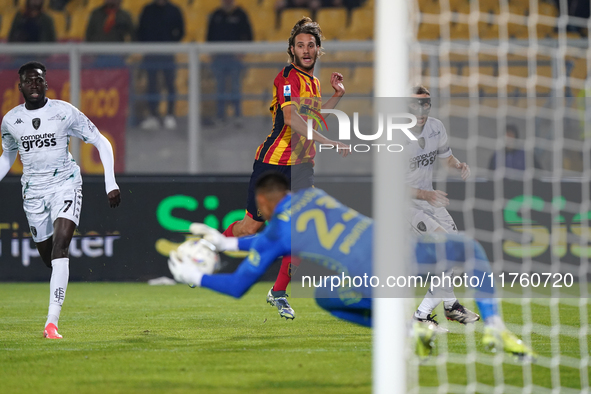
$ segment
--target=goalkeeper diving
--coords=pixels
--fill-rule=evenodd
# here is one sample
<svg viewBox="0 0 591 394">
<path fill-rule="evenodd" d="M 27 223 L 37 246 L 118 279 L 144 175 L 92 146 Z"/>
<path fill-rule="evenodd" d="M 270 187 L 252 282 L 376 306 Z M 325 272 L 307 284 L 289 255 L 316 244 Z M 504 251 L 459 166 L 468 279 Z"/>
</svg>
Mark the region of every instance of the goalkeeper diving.
<svg viewBox="0 0 591 394">
<path fill-rule="evenodd" d="M 252 236 L 240 237 L 227 237 L 204 224 L 194 222 L 189 229 L 193 234 L 201 236 L 215 246 L 218 251 L 249 251 L 249 255 L 233 273 L 206 274 L 182 254 L 171 253 L 168 264 L 176 281 L 207 288 L 238 298 L 254 285 L 277 258 L 286 255 L 296 255 L 307 261 L 332 269 L 339 275 L 358 276 L 372 276 L 372 242 L 373 220 L 342 204 L 319 188 L 304 189 L 293 194 L 289 192 L 289 182 L 282 174 L 268 173 L 261 176 L 256 184 L 255 191 L 256 202 L 263 217 L 268 220 L 268 224 L 262 232 Z M 482 247 L 478 242 L 465 236 L 441 233 L 417 237 L 414 249 L 415 260 L 421 268 L 434 265 L 439 261 L 445 260 L 451 266 L 462 265 L 468 274 L 480 276 L 491 273 L 490 264 Z M 476 290 L 476 302 L 485 325 L 485 331 L 482 339 L 484 346 L 490 350 L 503 350 L 516 356 L 534 358 L 535 353 L 507 329 L 498 313 L 497 301 L 494 297 L 494 288 L 490 281 L 485 281 Z M 372 287 L 355 287 L 353 296 L 340 288 L 332 290 L 328 287 L 318 287 L 315 295 L 318 305 L 337 318 L 369 327 L 372 325 Z M 348 240 L 349 249 L 342 247 L 344 240 Z"/>
</svg>

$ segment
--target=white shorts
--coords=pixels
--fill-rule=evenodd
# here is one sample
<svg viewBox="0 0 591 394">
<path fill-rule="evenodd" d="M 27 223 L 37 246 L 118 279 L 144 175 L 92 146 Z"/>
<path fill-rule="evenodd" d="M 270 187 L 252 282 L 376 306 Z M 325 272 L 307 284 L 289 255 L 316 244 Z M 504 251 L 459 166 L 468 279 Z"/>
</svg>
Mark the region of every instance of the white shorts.
<svg viewBox="0 0 591 394">
<path fill-rule="evenodd" d="M 78 227 L 82 202 L 82 188 L 79 182 L 73 180 L 65 182 L 62 186 L 51 193 L 40 197 L 25 198 L 23 202 L 23 207 L 29 224 L 32 237 L 35 243 L 39 243 L 45 241 L 53 235 L 53 223 L 58 218 L 64 218 L 74 222 Z"/>
<path fill-rule="evenodd" d="M 433 233 L 440 226 L 445 232 L 454 234 L 458 233 L 454 220 L 446 209 L 442 207 L 437 208 L 433 207 L 427 210 L 423 210 L 415 208 L 408 208 L 406 219 L 414 232 L 420 234 Z"/>
</svg>

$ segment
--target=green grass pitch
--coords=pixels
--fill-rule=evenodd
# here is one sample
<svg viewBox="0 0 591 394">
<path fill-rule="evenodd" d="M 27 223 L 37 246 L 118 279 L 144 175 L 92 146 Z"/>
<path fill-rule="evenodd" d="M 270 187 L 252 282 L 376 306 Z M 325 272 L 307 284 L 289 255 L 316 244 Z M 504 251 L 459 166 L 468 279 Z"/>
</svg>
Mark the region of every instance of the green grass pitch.
<svg viewBox="0 0 591 394">
<path fill-rule="evenodd" d="M 203 289 L 191 289 L 186 286 L 149 286 L 145 284 L 113 283 L 70 283 L 59 329 L 65 339 L 52 341 L 41 338 L 48 300 L 48 283 L 2 283 L 0 291 L 0 393 L 30 393 L 43 392 L 66 393 L 228 393 L 238 392 L 275 393 L 371 393 L 371 333 L 369 329 L 337 320 L 323 311 L 310 299 L 291 299 L 297 317 L 293 322 L 280 319 L 275 310 L 264 302 L 271 283 L 258 283 L 243 299 L 237 300 Z M 449 352 L 461 354 L 466 351 L 466 336 L 456 323 L 447 338 Z M 560 355 L 580 359 L 580 344 L 577 338 L 560 336 Z M 524 384 L 522 366 L 506 363 L 503 367 L 505 383 L 517 386 Z M 580 388 L 580 370 L 560 367 L 561 387 Z M 421 386 L 435 386 L 439 384 L 436 365 L 428 364 L 419 368 Z M 451 384 L 466 384 L 466 365 L 447 363 L 447 376 Z M 552 387 L 551 369 L 535 365 L 532 370 L 534 383 L 543 387 Z M 578 307 L 560 307 L 561 324 L 576 327 L 580 325 Z M 532 336 L 533 347 L 540 355 L 550 357 L 552 345 L 547 334 Z M 504 320 L 516 324 L 522 324 L 520 307 L 510 303 L 503 303 Z M 535 323 L 550 326 L 550 309 L 543 306 L 531 305 Z M 493 367 L 476 363 L 478 382 L 494 384 Z"/>
</svg>

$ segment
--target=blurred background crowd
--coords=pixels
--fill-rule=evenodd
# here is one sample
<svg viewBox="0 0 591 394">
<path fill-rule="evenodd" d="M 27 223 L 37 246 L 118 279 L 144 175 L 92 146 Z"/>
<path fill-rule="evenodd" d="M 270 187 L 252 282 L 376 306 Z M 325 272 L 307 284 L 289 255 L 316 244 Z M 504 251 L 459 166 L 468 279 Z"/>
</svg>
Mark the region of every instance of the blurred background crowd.
<svg viewBox="0 0 591 394">
<path fill-rule="evenodd" d="M 0 43 L 157 43 L 286 43 L 293 24 L 305 14 L 318 22 L 327 41 L 367 43 L 362 49 L 334 51 L 329 46 L 314 72 L 328 94 L 330 73 L 337 71 L 344 75 L 347 97 L 363 100 L 341 104 L 369 116 L 373 91 L 373 68 L 374 0 L 0 0 Z M 564 62 L 541 50 L 533 55 L 520 50 L 501 55 L 450 49 L 444 54 L 434 53 L 440 42 L 493 42 L 507 38 L 512 42 L 527 42 L 533 38 L 552 47 L 559 37 L 559 16 L 566 14 L 578 18 L 589 18 L 589 0 L 510 0 L 415 0 L 417 18 L 413 22 L 416 42 L 422 44 L 415 52 L 414 83 L 423 83 L 438 97 L 484 97 L 510 99 L 530 97 L 580 97 L 587 75 L 587 54 L 588 29 L 582 23 L 569 24 L 565 30 L 569 45 Z M 101 90 L 83 86 L 91 80 L 83 70 L 125 70 L 124 82 L 113 82 L 124 124 L 118 149 L 125 150 L 123 171 L 136 173 L 183 172 L 187 170 L 186 154 L 189 106 L 189 59 L 186 52 L 156 54 L 131 51 L 125 54 L 83 54 L 81 58 L 83 74 L 81 109 L 93 113 L 91 95 Z M 269 108 L 274 78 L 288 60 L 285 50 L 258 53 L 254 49 L 245 53 L 201 53 L 199 79 L 201 140 L 206 139 L 212 148 L 203 150 L 201 171 L 223 173 L 249 173 L 255 148 L 271 130 Z M 517 118 L 507 120 L 513 129 L 505 136 L 505 125 L 481 126 L 478 132 L 492 138 L 511 140 L 511 149 L 523 148 L 525 139 L 533 136 L 552 140 L 555 125 L 536 123 L 532 130 L 525 119 Z M 18 54 L 0 51 L 0 74 L 13 77 L 20 64 L 33 58 L 46 62 L 50 70 L 69 70 L 68 54 Z M 0 86 L 0 103 L 3 114 L 19 101 L 19 93 L 9 86 L 5 89 Z M 460 114 L 456 125 L 452 115 L 449 134 L 461 141 L 468 135 L 465 114 Z M 319 163 L 319 168 L 338 173 L 367 173 L 367 166 L 337 164 L 333 167 Z M 493 156 L 499 145 L 478 155 L 478 168 L 493 169 L 497 164 Z M 553 159 L 543 148 L 536 147 L 535 168 L 550 168 Z M 576 142 L 586 138 L 574 120 L 566 124 L 564 136 Z M 566 169 L 581 170 L 581 155 L 567 155 L 563 163 Z M 557 92 L 552 82 L 560 72 L 565 73 L 567 83 Z M 55 98 L 68 99 L 66 84 L 55 89 Z M 532 31 L 529 18 L 534 11 L 540 21 Z M 468 23 L 469 14 L 479 12 L 478 24 Z M 508 82 L 496 83 L 501 72 L 509 75 Z M 512 17 L 503 22 L 497 17 L 507 10 Z M 111 93 L 109 82 L 96 84 Z M 479 76 L 475 88 L 467 83 Z M 96 117 L 107 116 L 98 110 L 94 110 Z M 542 106 L 554 106 L 554 102 L 546 101 Z M 455 148 L 466 150 L 465 144 Z"/>
</svg>

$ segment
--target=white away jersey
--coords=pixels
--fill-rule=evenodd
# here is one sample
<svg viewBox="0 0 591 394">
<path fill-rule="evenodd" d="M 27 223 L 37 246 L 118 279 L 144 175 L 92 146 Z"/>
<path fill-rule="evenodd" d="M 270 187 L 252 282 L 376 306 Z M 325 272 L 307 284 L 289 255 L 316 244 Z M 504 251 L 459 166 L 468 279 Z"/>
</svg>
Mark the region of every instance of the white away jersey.
<svg viewBox="0 0 591 394">
<path fill-rule="evenodd" d="M 436 118 L 428 117 L 424 127 L 420 135 L 416 135 L 418 141 L 410 141 L 405 147 L 405 151 L 408 162 L 406 181 L 408 186 L 423 190 L 433 190 L 433 167 L 437 158 L 446 158 L 452 155 L 452 152 L 448 145 L 447 133 L 442 122 Z M 416 200 L 412 201 L 416 203 L 420 201 Z"/>
<path fill-rule="evenodd" d="M 21 180 L 23 191 L 23 196 L 32 197 L 44 195 L 72 176 L 79 177 L 80 171 L 68 150 L 70 136 L 78 137 L 87 143 L 94 143 L 98 141 L 100 134 L 92 122 L 81 112 L 69 103 L 59 100 L 48 99 L 44 107 L 36 110 L 27 110 L 24 104 L 19 105 L 7 113 L 3 118 L 1 127 L 2 145 L 3 150 L 8 151 L 18 150 L 23 166 L 23 174 Z"/>
</svg>

